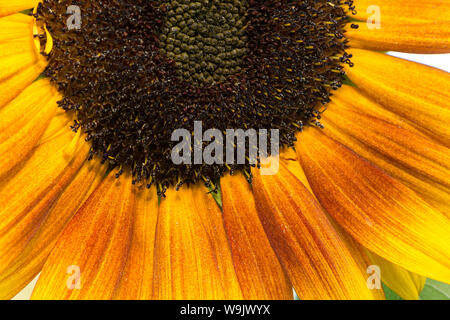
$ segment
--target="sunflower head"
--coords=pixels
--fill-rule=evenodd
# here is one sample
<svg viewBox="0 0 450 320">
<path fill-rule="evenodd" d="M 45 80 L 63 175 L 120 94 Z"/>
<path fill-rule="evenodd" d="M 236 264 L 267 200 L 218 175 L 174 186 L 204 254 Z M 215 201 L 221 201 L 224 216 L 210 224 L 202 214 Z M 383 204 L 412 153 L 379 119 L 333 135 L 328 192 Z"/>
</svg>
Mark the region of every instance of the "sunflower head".
<svg viewBox="0 0 450 320">
<path fill-rule="evenodd" d="M 429 283 L 426 277 L 450 283 L 450 184 L 449 73 L 381 53 L 390 50 L 421 53 L 449 52 L 450 2 L 439 0 L 356 0 L 357 13 L 351 1 L 291 0 L 106 1 L 0 0 L 0 215 L 0 298 L 11 298 L 39 273 L 33 299 L 293 299 L 293 287 L 301 299 L 384 299 L 382 282 L 405 299 L 416 299 Z M 200 122 L 206 132 L 193 149 L 212 150 L 206 143 L 209 129 L 257 129 L 278 132 L 282 146 L 296 146 L 281 150 L 277 174 L 266 175 L 247 159 L 242 164 L 198 163 L 177 165 L 172 160 L 174 129 L 183 129 L 190 138 Z M 214 188 L 220 176 L 220 188 L 214 198 L 200 182 Z M 349 23 L 350 12 L 362 27 Z M 255 149 L 249 143 L 244 150 L 249 156 Z M 243 158 L 239 144 L 230 148 Z M 241 171 L 245 174 L 223 175 L 228 171 Z"/>
<path fill-rule="evenodd" d="M 246 0 L 160 1 L 127 1 L 106 5 L 101 2 L 81 4 L 80 9 L 83 14 L 82 29 L 74 30 L 67 26 L 67 9 L 71 2 L 46 0 L 35 11 L 36 20 L 47 28 L 53 42 L 45 75 L 50 77 L 64 97 L 59 104 L 64 110 L 75 113 L 74 130 L 83 129 L 86 133 L 86 140 L 91 142 L 91 157 L 98 156 L 121 174 L 124 169 L 130 168 L 137 183 L 156 184 L 162 189 L 172 185 L 192 184 L 204 179 L 208 185 L 229 170 L 242 170 L 251 179 L 250 160 L 243 164 L 192 164 L 174 165 L 171 159 L 171 151 L 175 145 L 171 138 L 172 132 L 181 127 L 193 133 L 194 121 L 201 121 L 205 131 L 213 128 L 224 132 L 228 129 L 279 129 L 280 146 L 292 146 L 296 139 L 294 134 L 306 125 L 317 123 L 324 105 L 329 102 L 330 92 L 342 86 L 344 73 L 342 65 L 350 62 L 343 29 L 348 22 L 347 8 L 353 9 L 351 2 L 344 4 L 340 1 L 250 1 Z"/>
</svg>

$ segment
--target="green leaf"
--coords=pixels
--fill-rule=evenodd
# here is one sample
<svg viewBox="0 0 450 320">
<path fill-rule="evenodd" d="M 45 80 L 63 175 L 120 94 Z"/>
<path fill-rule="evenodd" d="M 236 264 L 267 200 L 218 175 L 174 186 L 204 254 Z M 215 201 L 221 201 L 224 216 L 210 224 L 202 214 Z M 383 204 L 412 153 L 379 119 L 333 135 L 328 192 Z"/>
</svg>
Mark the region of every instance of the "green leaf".
<svg viewBox="0 0 450 320">
<path fill-rule="evenodd" d="M 450 300 L 450 285 L 430 279 L 427 279 L 425 286 L 420 295 L 421 300 Z"/>
<path fill-rule="evenodd" d="M 215 191 L 214 188 L 212 186 L 208 189 L 210 190 L 212 196 L 217 203 L 220 208 L 222 209 L 222 197 L 220 185 L 220 181 L 216 181 L 216 185 L 217 189 Z"/>
<path fill-rule="evenodd" d="M 404 300 L 399 296 L 393 291 L 383 283 L 382 282 L 384 292 L 385 294 L 386 300 Z"/>
<path fill-rule="evenodd" d="M 45 73 L 41 73 L 34 81 L 34 82 L 38 81 L 42 79 L 45 79 L 47 77 L 43 74 Z"/>
<path fill-rule="evenodd" d="M 348 85 L 354 87 L 356 87 L 356 85 L 349 79 L 347 75 L 344 75 L 343 78 L 343 84 Z"/>
<path fill-rule="evenodd" d="M 33 11 L 33 9 L 28 9 L 26 10 L 21 11 L 19 12 L 23 14 L 30 15 Z"/>
</svg>

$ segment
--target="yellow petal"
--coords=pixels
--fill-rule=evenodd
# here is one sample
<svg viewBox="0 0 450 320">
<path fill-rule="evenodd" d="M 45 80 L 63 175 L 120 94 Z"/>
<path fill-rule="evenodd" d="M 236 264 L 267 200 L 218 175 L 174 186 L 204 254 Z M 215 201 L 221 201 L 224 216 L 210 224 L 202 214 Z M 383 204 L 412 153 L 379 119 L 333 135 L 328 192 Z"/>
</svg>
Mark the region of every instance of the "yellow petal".
<svg viewBox="0 0 450 320">
<path fill-rule="evenodd" d="M 411 190 L 341 144 L 323 134 L 320 129 L 311 128 L 298 136 L 299 141 L 296 146 L 299 158 L 312 189 L 322 205 L 346 231 L 365 247 L 385 258 L 413 272 L 442 281 L 450 281 L 450 220 Z"/>
<path fill-rule="evenodd" d="M 0 244 L 2 254 L 0 258 L 0 271 L 7 267 L 20 253 L 27 244 L 26 240 L 31 238 L 36 230 L 36 226 L 40 224 L 48 211 L 73 179 L 77 173 L 87 157 L 89 147 L 87 143 L 80 141 L 79 134 L 74 137 L 74 133 L 66 129 L 62 134 L 37 148 L 29 159 L 15 175 L 8 176 L 0 181 L 0 200 L 2 204 L 0 211 Z"/>
<path fill-rule="evenodd" d="M 377 51 L 396 51 L 412 53 L 424 53 L 428 54 L 435 53 L 446 53 L 450 52 L 450 21 L 419 22 L 415 21 L 395 22 L 395 18 L 391 20 L 381 18 L 380 29 L 374 28 L 370 23 L 369 25 L 364 22 L 356 23 L 360 26 L 357 30 L 347 26 L 345 36 L 350 40 L 349 45 L 353 47 Z"/>
<path fill-rule="evenodd" d="M 128 256 L 126 257 L 126 263 L 120 281 L 114 294 L 114 299 L 140 299 L 147 300 L 152 298 L 153 280 L 154 251 L 155 241 L 156 226 L 158 215 L 158 197 L 155 189 L 147 190 L 145 187 L 144 190 L 139 190 L 136 195 L 131 243 Z"/>
<path fill-rule="evenodd" d="M 428 202 L 438 207 L 443 213 L 450 212 L 450 183 L 448 179 L 450 175 L 450 149 L 430 139 L 401 119 L 383 108 L 363 95 L 357 89 L 345 86 L 335 93 L 331 103 L 322 117 L 322 121 L 326 128 L 323 132 L 351 149 L 387 172 L 418 193 Z"/>
<path fill-rule="evenodd" d="M 349 46 L 378 51 L 399 51 L 417 53 L 441 53 L 450 52 L 450 5 L 448 1 L 436 0 L 427 1 L 405 0 L 396 1 L 382 0 L 356 0 L 354 3 L 356 7 L 357 15 L 352 17 L 360 20 L 358 29 L 347 28 L 346 37 L 350 39 Z"/>
<path fill-rule="evenodd" d="M 38 145 L 44 144 L 65 132 L 65 131 L 70 130 L 70 126 L 74 118 L 74 114 L 70 112 L 66 112 L 62 109 L 58 109 L 57 113 L 55 115 L 44 133 L 39 141 Z"/>
<path fill-rule="evenodd" d="M 0 33 L 0 43 L 9 40 L 13 40 L 25 38 L 31 40 L 31 35 L 30 31 L 32 31 L 35 20 L 34 18 L 28 15 L 20 13 L 16 13 L 5 17 L 0 17 L 0 26 L 2 26 L 2 30 Z M 19 36 L 12 37 L 13 34 L 18 34 Z M 20 34 L 16 33 L 19 31 L 23 32 Z"/>
<path fill-rule="evenodd" d="M 32 64 L 21 71 L 8 78 L 3 81 L 0 81 L 0 109 L 5 105 L 12 100 L 38 77 L 45 69 L 45 65 L 41 63 Z"/>
<path fill-rule="evenodd" d="M 401 267 L 392 263 L 369 251 L 367 252 L 373 264 L 379 266 L 381 273 L 381 277 L 384 283 L 397 294 L 402 298 L 408 300 L 418 300 L 427 278 L 408 271 Z"/>
<path fill-rule="evenodd" d="M 0 176 L 7 174 L 14 166 L 27 158 L 43 134 L 56 112 L 58 108 L 56 103 L 60 98 L 57 92 L 48 80 L 42 80 L 34 83 L 21 93 L 16 99 L 0 110 L 0 154 L 4 155 L 0 159 Z"/>
<path fill-rule="evenodd" d="M 38 52 L 33 42 L 32 33 L 32 18 L 22 14 L 18 14 L 0 18 L 0 109 L 9 102 L 36 79 L 43 71 L 46 65 L 46 60 Z"/>
<path fill-rule="evenodd" d="M 36 51 L 36 48 L 34 44 L 31 40 L 29 36 L 25 36 L 25 37 L 8 41 L 0 42 L 0 58 L 1 58 L 13 55 L 21 54 L 25 53 L 29 51 Z"/>
<path fill-rule="evenodd" d="M 9 0 L 0 0 L 0 16 L 5 16 L 11 14 L 28 9 L 34 8 L 36 4 L 37 4 L 39 0 L 13 0 L 15 1 Z"/>
<path fill-rule="evenodd" d="M 353 56 L 352 60 L 356 67 L 346 69 L 350 78 L 362 92 L 388 110 L 401 116 L 409 121 L 420 130 L 439 140 L 446 146 L 450 145 L 450 107 L 448 102 L 450 98 L 450 75 L 443 71 L 412 62 L 400 59 L 379 53 L 356 49 L 348 50 Z"/>
<path fill-rule="evenodd" d="M 401 21 L 405 20 L 428 21 L 446 21 L 450 20 L 450 2 L 447 0 L 428 0 L 424 1 L 408 0 L 355 0 L 354 3 L 357 13 L 354 17 L 362 21 L 365 21 L 373 15 L 373 6 L 379 7 L 382 19 L 396 19 Z"/>
<path fill-rule="evenodd" d="M 20 39 L 27 37 L 32 41 L 34 18 L 30 16 L 18 13 L 7 17 L 0 17 L 0 43 L 13 40 Z"/>
<path fill-rule="evenodd" d="M 13 253 L 14 257 L 10 257 L 11 263 L 8 265 L 2 265 L 0 273 L 0 299 L 9 299 L 13 297 L 35 277 L 42 268 L 44 263 L 55 243 L 57 238 L 67 223 L 101 181 L 103 179 L 107 166 L 103 165 L 98 161 L 93 161 L 85 162 L 71 182 L 64 190 L 61 195 L 47 212 L 42 212 L 41 223 L 36 223 L 32 220 L 27 220 L 33 225 L 20 228 L 15 228 L 11 231 L 17 233 L 14 237 L 20 238 L 21 242 Z M 22 234 L 23 230 L 32 230 L 29 236 Z M 7 252 L 6 248 L 0 247 L 0 252 Z M 0 240 L 0 246 L 4 244 Z"/>
<path fill-rule="evenodd" d="M 337 224 L 333 224 L 338 231 L 340 235 L 345 241 L 353 256 L 358 262 L 362 272 L 367 274 L 369 276 L 379 277 L 378 280 L 370 279 L 369 282 L 378 281 L 382 281 L 392 289 L 404 299 L 417 299 L 418 295 L 424 286 L 426 278 L 411 272 L 384 259 L 376 255 L 365 248 L 350 236 Z M 379 290 L 372 290 L 372 292 L 379 295 L 377 299 L 381 300 L 385 299 L 383 288 Z M 379 273 L 374 275 L 375 268 L 378 268 Z"/>
<path fill-rule="evenodd" d="M 17 98 L 0 110 L 1 119 L 0 120 L 0 141 L 4 141 L 28 123 L 42 107 L 42 105 L 38 105 L 40 100 L 52 98 L 51 97 L 56 94 L 54 89 L 47 80 L 40 80 L 27 87 Z"/>
<path fill-rule="evenodd" d="M 242 299 L 242 295 L 238 280 L 235 273 L 229 246 L 222 220 L 222 215 L 217 204 L 205 188 L 198 186 L 191 186 L 187 188 L 182 188 L 178 192 L 172 189 L 166 190 L 166 198 L 161 200 L 158 217 L 155 250 L 154 291 L 153 298 L 160 299 Z"/>
<path fill-rule="evenodd" d="M 245 178 L 240 174 L 233 176 L 227 175 L 221 179 L 221 184 L 223 207 L 223 215 L 224 223 L 230 244 L 231 250 L 236 271 L 242 290 L 245 299 L 272 299 L 277 300 L 284 299 L 288 300 L 293 298 L 292 286 L 286 276 L 268 240 L 257 214 L 252 192 L 249 184 Z"/>
<path fill-rule="evenodd" d="M 30 54 L 28 51 L 24 53 L 16 54 L 17 55 L 7 56 L 0 59 L 0 67 L 1 65 L 0 74 L 0 83 L 4 81 L 8 78 L 22 71 L 27 67 L 37 63 L 37 58 L 34 54 Z"/>
<path fill-rule="evenodd" d="M 110 299 L 120 278 L 128 252 L 132 231 L 134 196 L 133 188 L 131 184 L 131 177 L 124 175 L 119 179 L 115 178 L 114 174 L 110 174 L 88 199 L 63 231 L 45 264 L 32 295 L 32 299 Z"/>
<path fill-rule="evenodd" d="M 253 190 L 257 209 L 263 226 L 269 238 L 271 244 L 301 299 L 373 299 L 374 296 L 367 287 L 366 280 L 350 251 L 330 222 L 317 201 L 302 184 L 286 167 L 282 160 L 277 175 L 260 175 L 260 170 L 254 170 Z"/>
<path fill-rule="evenodd" d="M 374 274 L 374 270 L 373 268 L 374 264 L 369 255 L 368 254 L 368 250 L 366 249 L 357 242 L 341 227 L 333 220 L 331 220 L 334 227 L 339 234 L 341 238 L 345 243 L 353 258 L 356 262 L 359 268 L 361 273 L 366 276 L 366 284 L 374 287 L 370 290 L 375 300 L 386 300 L 385 294 L 383 288 L 381 280 L 383 279 L 383 275 Z M 373 277 L 378 277 L 378 279 L 374 279 Z"/>
</svg>

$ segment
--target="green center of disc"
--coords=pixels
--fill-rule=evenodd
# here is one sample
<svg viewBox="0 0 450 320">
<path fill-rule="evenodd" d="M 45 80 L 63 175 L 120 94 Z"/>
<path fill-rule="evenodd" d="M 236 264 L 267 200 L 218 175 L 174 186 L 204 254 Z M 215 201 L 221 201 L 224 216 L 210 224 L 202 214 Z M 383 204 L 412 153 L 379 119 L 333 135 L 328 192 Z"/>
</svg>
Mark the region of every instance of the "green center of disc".
<svg viewBox="0 0 450 320">
<path fill-rule="evenodd" d="M 160 51 L 173 62 L 176 67 L 179 76 L 184 80 L 195 83 L 202 82 L 215 83 L 223 81 L 229 76 L 240 72 L 242 60 L 247 51 L 246 44 L 245 26 L 246 14 L 248 5 L 246 0 L 201 0 L 197 1 L 183 0 L 173 0 L 166 4 L 167 14 L 164 27 L 159 37 L 160 43 Z"/>
</svg>

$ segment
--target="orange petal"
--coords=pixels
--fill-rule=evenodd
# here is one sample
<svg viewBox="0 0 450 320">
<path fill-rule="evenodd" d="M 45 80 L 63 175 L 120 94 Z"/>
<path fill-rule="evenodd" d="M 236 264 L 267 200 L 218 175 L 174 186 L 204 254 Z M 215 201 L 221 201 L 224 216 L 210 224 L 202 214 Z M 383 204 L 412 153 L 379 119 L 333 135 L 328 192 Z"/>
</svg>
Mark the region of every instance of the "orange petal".
<svg viewBox="0 0 450 320">
<path fill-rule="evenodd" d="M 355 3 L 357 14 L 355 18 L 361 20 L 358 24 L 360 29 L 347 28 L 346 37 L 350 39 L 349 46 L 371 50 L 380 51 L 399 51 L 415 53 L 443 53 L 450 52 L 450 5 L 448 1 L 436 0 L 427 1 L 405 0 L 396 1 L 384 0 L 356 0 Z"/>
<path fill-rule="evenodd" d="M 33 220 L 28 220 L 33 225 L 14 229 L 13 232 L 19 233 L 13 237 L 19 238 L 21 242 L 13 252 L 14 257 L 9 257 L 12 262 L 8 265 L 2 265 L 0 275 L 0 299 L 9 299 L 13 297 L 33 279 L 43 267 L 44 263 L 55 243 L 57 238 L 67 223 L 101 181 L 104 176 L 107 166 L 101 164 L 100 161 L 91 161 L 84 164 L 68 186 L 64 190 L 62 194 L 47 212 L 43 212 L 39 223 L 33 223 Z M 23 230 L 32 230 L 29 236 L 22 234 Z M 6 248 L 0 247 L 0 252 L 7 252 Z M 4 244 L 0 241 L 0 245 Z"/>
<path fill-rule="evenodd" d="M 386 110 L 363 95 L 357 89 L 345 86 L 335 93 L 331 103 L 322 118 L 326 128 L 323 132 L 351 149 L 387 172 L 418 193 L 428 202 L 438 207 L 443 212 L 450 212 L 450 183 L 447 179 L 450 175 L 450 149 L 429 139 L 398 117 Z"/>
<path fill-rule="evenodd" d="M 183 188 L 178 192 L 172 189 L 166 190 L 166 198 L 161 200 L 158 217 L 155 249 L 154 290 L 153 295 L 155 299 L 242 299 L 242 294 L 235 272 L 228 242 L 223 225 L 222 215 L 216 203 L 206 189 L 199 186 L 191 186 L 187 188 Z"/>
<path fill-rule="evenodd" d="M 62 233 L 45 264 L 32 295 L 32 299 L 110 299 L 120 278 L 128 252 L 132 231 L 134 196 L 131 177 L 124 175 L 119 179 L 115 178 L 114 174 L 110 174 L 86 201 Z"/>
<path fill-rule="evenodd" d="M 25 90 L 16 99 L 0 110 L 0 152 L 3 156 L 0 159 L 0 176 L 6 174 L 17 164 L 26 159 L 41 137 L 58 109 L 56 102 L 61 98 L 48 80 L 42 80 L 34 83 Z"/>
<path fill-rule="evenodd" d="M 300 140 L 296 146 L 299 158 L 312 189 L 322 205 L 336 220 L 339 224 L 359 242 L 367 248 L 390 261 L 416 273 L 443 281 L 450 281 L 450 221 L 440 212 L 429 205 L 411 190 L 341 144 L 323 134 L 320 129 L 312 128 L 297 136 Z"/>
<path fill-rule="evenodd" d="M 7 0 L 0 0 L 0 16 L 4 16 L 35 7 L 39 0 L 13 0 L 15 1 Z"/>
<path fill-rule="evenodd" d="M 287 168 L 282 160 L 277 175 L 260 175 L 258 170 L 253 171 L 254 177 L 253 188 L 256 205 L 262 224 L 269 238 L 271 244 L 294 286 L 297 293 L 301 299 L 373 299 L 374 296 L 367 287 L 365 278 L 346 245 L 332 225 L 316 200 L 295 176 Z"/>
<path fill-rule="evenodd" d="M 389 56 L 385 54 L 356 49 L 348 50 L 353 56 L 352 60 L 356 66 L 352 68 L 346 68 L 350 78 L 358 87 L 365 94 L 388 110 L 393 112 L 408 120 L 420 130 L 432 136 L 448 146 L 450 145 L 450 108 L 448 101 L 450 100 L 450 75 L 443 71 L 412 62 Z"/>
<path fill-rule="evenodd" d="M 114 299 L 140 299 L 147 300 L 152 298 L 153 280 L 154 251 L 155 241 L 156 226 L 158 215 L 158 199 L 155 188 L 149 190 L 146 189 L 137 191 L 134 213 L 132 237 L 129 252 L 123 273 L 114 295 Z"/>
<path fill-rule="evenodd" d="M 249 183 L 241 174 L 233 176 L 228 175 L 221 179 L 221 184 L 223 207 L 223 216 L 225 228 L 230 244 L 234 263 L 236 271 L 243 293 L 245 299 L 271 299 L 280 300 L 280 299 L 293 300 L 293 295 L 292 286 L 286 276 L 268 240 L 260 221 L 256 210 L 254 198 Z"/>
</svg>

